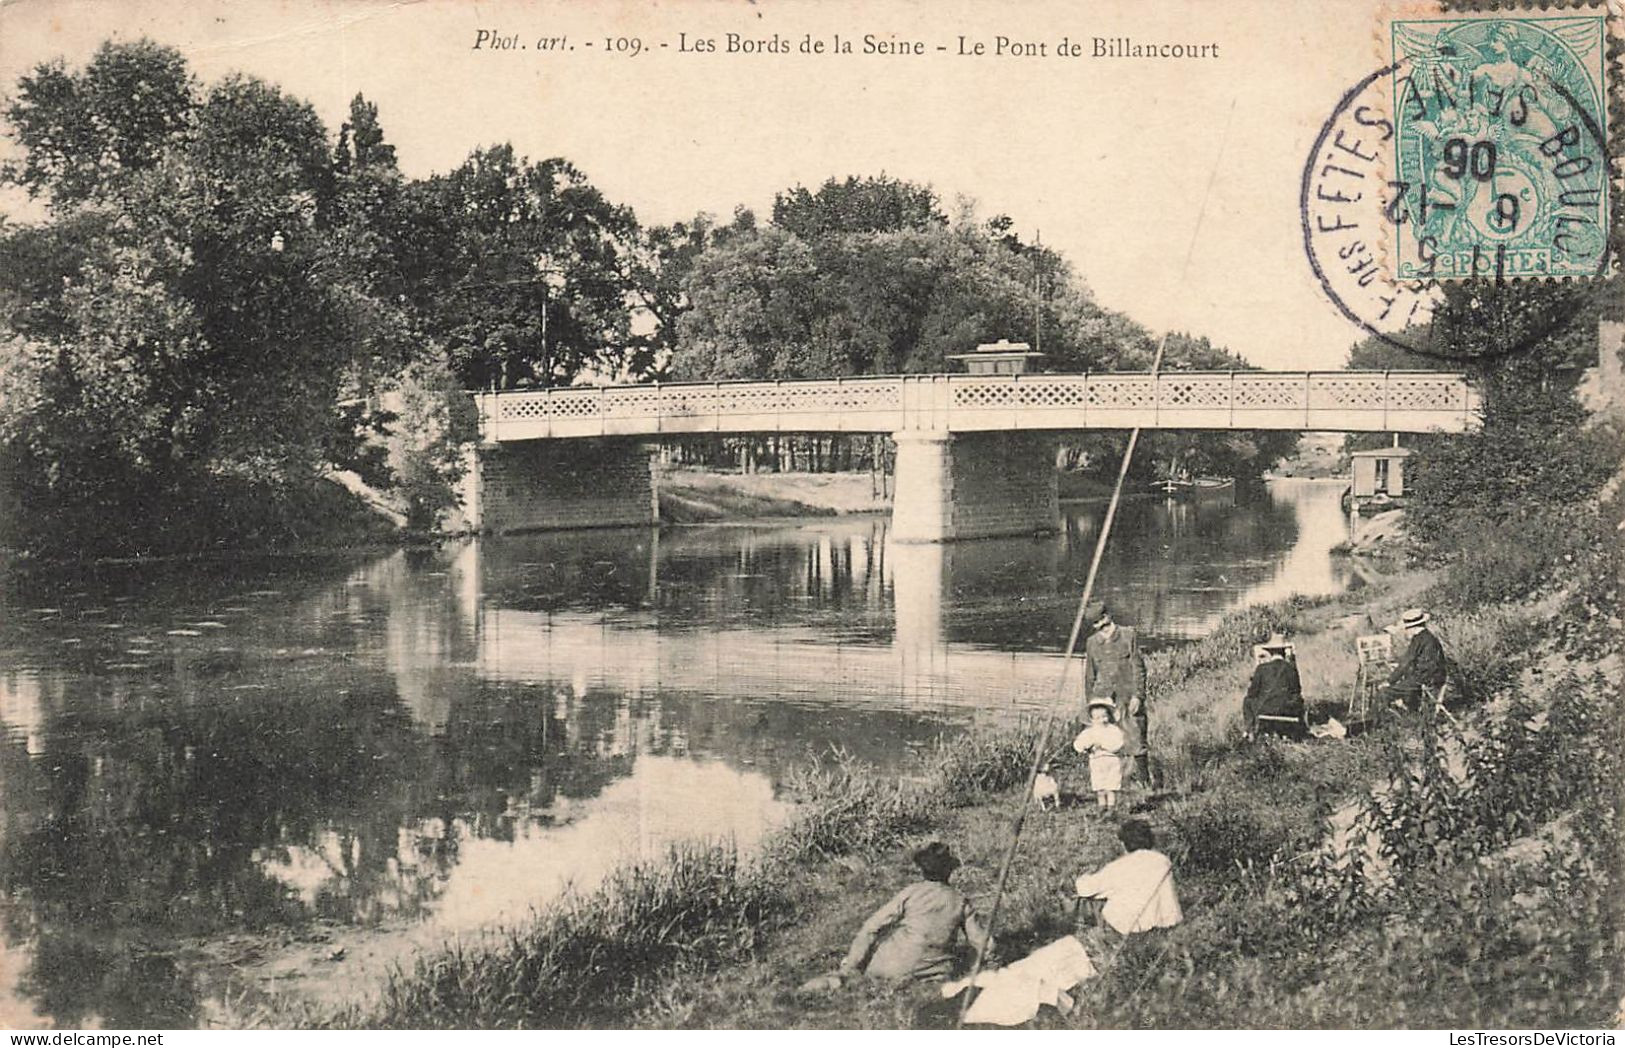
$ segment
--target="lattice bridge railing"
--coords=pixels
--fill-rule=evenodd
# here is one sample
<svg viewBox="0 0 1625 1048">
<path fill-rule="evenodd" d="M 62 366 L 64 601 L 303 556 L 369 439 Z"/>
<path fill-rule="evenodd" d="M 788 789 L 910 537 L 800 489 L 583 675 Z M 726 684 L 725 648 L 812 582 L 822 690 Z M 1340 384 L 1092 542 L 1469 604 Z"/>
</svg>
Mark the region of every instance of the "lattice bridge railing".
<svg viewBox="0 0 1625 1048">
<path fill-rule="evenodd" d="M 801 381 L 692 383 L 578 387 L 477 394 L 484 436 L 489 441 L 711 433 L 1056 430 L 1145 428 L 1458 432 L 1477 426 L 1478 397 L 1463 375 L 1443 372 L 1168 372 L 1155 376 L 1144 373 L 1036 374 L 1002 376 L 920 375 Z"/>
</svg>

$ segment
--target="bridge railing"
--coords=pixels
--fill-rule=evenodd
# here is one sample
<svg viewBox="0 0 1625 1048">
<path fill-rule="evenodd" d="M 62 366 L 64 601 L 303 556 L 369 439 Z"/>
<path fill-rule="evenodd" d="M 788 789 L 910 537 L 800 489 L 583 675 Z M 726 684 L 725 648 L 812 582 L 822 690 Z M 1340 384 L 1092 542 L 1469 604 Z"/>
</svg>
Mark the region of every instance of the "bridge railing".
<svg viewBox="0 0 1625 1048">
<path fill-rule="evenodd" d="M 1477 425 L 1478 397 L 1463 375 L 1443 372 L 1257 371 L 1213 372 L 1171 371 L 1152 376 L 1146 373 L 1037 374 L 992 376 L 934 374 L 797 381 L 745 381 L 577 387 L 477 394 L 484 438 L 489 441 L 709 433 L 790 432 L 892 432 L 904 430 L 963 432 L 1032 429 L 1260 429 L 1422 432 L 1432 430 L 1459 432 Z"/>
</svg>

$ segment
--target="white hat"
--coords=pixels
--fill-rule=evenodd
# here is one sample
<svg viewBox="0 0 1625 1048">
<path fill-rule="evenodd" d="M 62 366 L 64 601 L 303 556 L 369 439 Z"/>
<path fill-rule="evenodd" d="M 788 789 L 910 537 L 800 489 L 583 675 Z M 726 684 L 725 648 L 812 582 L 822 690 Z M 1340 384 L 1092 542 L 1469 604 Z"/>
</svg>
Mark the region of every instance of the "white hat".
<svg viewBox="0 0 1625 1048">
<path fill-rule="evenodd" d="M 1420 627 L 1430 621 L 1429 615 L 1425 610 L 1418 608 L 1413 608 L 1405 611 L 1402 616 L 1401 625 L 1405 628 Z"/>
</svg>

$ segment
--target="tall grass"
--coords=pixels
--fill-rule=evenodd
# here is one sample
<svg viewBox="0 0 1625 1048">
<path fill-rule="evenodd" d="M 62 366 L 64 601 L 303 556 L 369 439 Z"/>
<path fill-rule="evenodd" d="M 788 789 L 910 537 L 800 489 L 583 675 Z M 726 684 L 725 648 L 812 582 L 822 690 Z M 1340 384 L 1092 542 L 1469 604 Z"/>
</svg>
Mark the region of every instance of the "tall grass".
<svg viewBox="0 0 1625 1048">
<path fill-rule="evenodd" d="M 896 844 L 908 834 L 928 830 L 941 805 L 941 791 L 924 784 L 881 776 L 839 749 L 812 763 L 791 771 L 785 783 L 787 792 L 800 803 L 794 819 L 772 836 L 764 853 L 781 860 L 793 862 L 878 849 Z"/>
<path fill-rule="evenodd" d="M 475 943 L 453 942 L 416 961 L 411 970 L 391 976 L 377 1004 L 313 1020 L 307 1010 L 289 1011 L 283 1021 L 362 1028 L 481 1028 L 609 1026 L 624 1023 L 635 1010 L 677 979 L 751 957 L 764 937 L 796 913 L 800 893 L 796 868 L 824 857 L 877 851 L 929 830 L 941 806 L 940 791 L 877 774 L 848 755 L 838 751 L 790 775 L 786 789 L 800 801 L 796 816 L 764 841 L 756 858 L 743 859 L 730 844 L 691 844 L 673 848 L 663 858 L 622 865 L 591 893 L 567 895 L 525 926 L 507 929 Z"/>
<path fill-rule="evenodd" d="M 948 740 L 939 740 L 929 762 L 930 781 L 938 790 L 946 803 L 955 806 L 970 805 L 992 793 L 998 793 L 1025 782 L 1030 771 L 1042 728 L 1039 722 L 1027 720 L 1017 724 L 979 728 Z M 1070 731 L 1076 724 L 1070 719 L 1063 719 L 1052 730 L 1047 747 L 1053 751 L 1071 738 Z"/>
<path fill-rule="evenodd" d="M 537 917 L 531 926 L 508 930 L 498 940 L 448 946 L 388 980 L 376 1012 L 336 1017 L 339 1024 L 381 1028 L 499 1028 L 610 1025 L 623 1017 L 626 1003 L 647 992 L 654 982 L 749 956 L 763 934 L 794 911 L 794 895 L 787 883 L 769 867 L 743 864 L 733 848 L 717 844 L 675 847 L 661 860 L 622 867 L 592 894 L 571 897 Z"/>
</svg>

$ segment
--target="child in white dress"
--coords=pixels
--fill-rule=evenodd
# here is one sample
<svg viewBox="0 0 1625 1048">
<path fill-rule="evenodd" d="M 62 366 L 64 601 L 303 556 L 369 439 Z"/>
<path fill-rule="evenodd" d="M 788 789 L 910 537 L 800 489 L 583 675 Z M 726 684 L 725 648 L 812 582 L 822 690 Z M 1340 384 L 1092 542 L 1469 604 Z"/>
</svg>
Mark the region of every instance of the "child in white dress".
<svg viewBox="0 0 1625 1048">
<path fill-rule="evenodd" d="M 1115 703 L 1108 698 L 1091 701 L 1088 708 L 1091 723 L 1074 740 L 1073 747 L 1079 754 L 1088 754 L 1091 786 L 1095 792 L 1098 805 L 1104 810 L 1115 809 L 1117 793 L 1121 787 L 1122 759 L 1119 755 L 1126 743 L 1125 733 L 1114 723 Z"/>
</svg>

